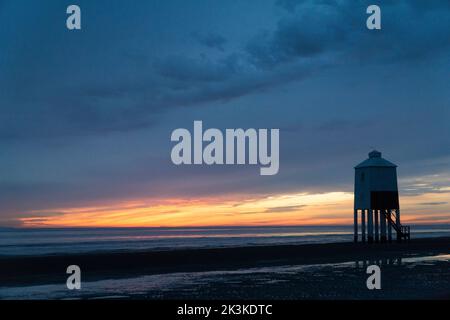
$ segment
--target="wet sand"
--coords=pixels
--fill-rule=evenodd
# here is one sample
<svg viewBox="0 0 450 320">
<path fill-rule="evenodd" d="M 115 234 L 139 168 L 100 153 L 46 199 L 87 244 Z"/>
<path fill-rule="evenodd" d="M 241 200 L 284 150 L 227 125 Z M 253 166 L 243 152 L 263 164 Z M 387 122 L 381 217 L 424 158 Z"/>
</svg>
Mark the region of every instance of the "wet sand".
<svg viewBox="0 0 450 320">
<path fill-rule="evenodd" d="M 141 251 L 103 252 L 84 254 L 37 256 L 17 257 L 0 257 L 0 287 L 16 287 L 65 283 L 67 278 L 66 267 L 74 264 L 80 266 L 82 271 L 83 281 L 96 281 L 110 279 L 118 279 L 161 274 L 187 272 L 222 271 L 249 268 L 256 268 L 289 265 L 329 264 L 353 261 L 394 261 L 402 258 L 431 256 L 435 255 L 450 254 L 450 237 L 442 238 L 414 239 L 407 243 L 376 244 L 346 243 L 291 245 L 242 247 L 209 249 L 190 249 L 159 251 Z"/>
</svg>

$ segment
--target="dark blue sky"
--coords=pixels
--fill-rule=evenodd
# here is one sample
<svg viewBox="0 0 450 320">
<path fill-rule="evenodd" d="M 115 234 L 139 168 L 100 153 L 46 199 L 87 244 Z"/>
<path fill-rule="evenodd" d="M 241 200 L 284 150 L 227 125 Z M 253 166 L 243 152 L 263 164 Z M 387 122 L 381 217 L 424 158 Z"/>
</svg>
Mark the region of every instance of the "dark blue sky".
<svg viewBox="0 0 450 320">
<path fill-rule="evenodd" d="M 398 164 L 403 195 L 449 191 L 450 129 L 450 1 L 403 0 L 377 1 L 382 10 L 382 31 L 366 30 L 366 7 L 374 1 L 218 0 L 117 1 L 0 0 L 0 225 L 15 225 L 18 217 L 29 216 L 29 211 L 81 205 L 115 199 L 193 197 L 234 194 L 265 195 L 296 192 L 352 191 L 353 165 L 363 160 L 372 148 L 378 148 L 390 160 Z M 257 167 L 174 167 L 170 161 L 170 133 L 177 128 L 191 128 L 194 120 L 203 120 L 204 127 L 231 128 L 280 128 L 280 173 L 271 177 L 261 177 Z M 68 31 L 65 27 L 66 7 L 75 2 L 82 11 L 82 31 Z M 425 182 L 413 188 L 409 185 L 419 180 Z"/>
</svg>

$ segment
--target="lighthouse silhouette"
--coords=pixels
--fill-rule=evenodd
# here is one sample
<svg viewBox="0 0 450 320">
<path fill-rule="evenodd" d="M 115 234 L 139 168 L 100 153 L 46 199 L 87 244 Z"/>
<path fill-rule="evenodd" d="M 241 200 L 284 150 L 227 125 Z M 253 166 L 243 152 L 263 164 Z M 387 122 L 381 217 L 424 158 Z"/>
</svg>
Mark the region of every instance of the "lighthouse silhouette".
<svg viewBox="0 0 450 320">
<path fill-rule="evenodd" d="M 399 243 L 404 239 L 410 240 L 410 230 L 409 226 L 402 226 L 400 218 L 400 212 L 397 179 L 396 165 L 389 161 L 383 158 L 381 152 L 375 150 L 369 153 L 369 158 L 359 164 L 355 168 L 354 201 L 354 242 L 358 242 L 359 236 L 359 229 L 358 224 L 360 219 L 361 225 L 361 242 L 365 243 L 382 242 L 392 242 L 392 230 L 394 229 L 396 233 L 396 238 Z"/>
</svg>

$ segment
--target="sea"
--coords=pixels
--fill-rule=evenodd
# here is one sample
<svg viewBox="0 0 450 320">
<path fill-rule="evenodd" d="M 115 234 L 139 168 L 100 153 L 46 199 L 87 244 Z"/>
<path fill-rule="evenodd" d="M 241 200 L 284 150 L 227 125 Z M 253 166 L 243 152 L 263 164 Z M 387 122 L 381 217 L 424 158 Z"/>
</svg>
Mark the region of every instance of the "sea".
<svg viewBox="0 0 450 320">
<path fill-rule="evenodd" d="M 242 227 L 156 228 L 42 228 L 36 229 L 0 228 L 0 256 L 26 256 L 105 252 L 145 250 L 173 250 L 185 248 L 212 248 L 288 244 L 300 244 L 346 242 L 353 241 L 353 226 L 298 226 L 272 227 Z M 411 227 L 411 238 L 417 238 L 450 236 L 450 225 L 418 225 Z"/>
</svg>

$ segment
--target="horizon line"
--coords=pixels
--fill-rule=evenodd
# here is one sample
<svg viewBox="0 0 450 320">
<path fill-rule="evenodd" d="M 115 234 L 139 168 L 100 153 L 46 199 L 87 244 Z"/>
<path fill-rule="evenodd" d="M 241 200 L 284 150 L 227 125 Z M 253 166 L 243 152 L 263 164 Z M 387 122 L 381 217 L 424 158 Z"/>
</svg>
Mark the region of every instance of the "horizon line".
<svg viewBox="0 0 450 320">
<path fill-rule="evenodd" d="M 30 230 L 49 229 L 196 229 L 219 228 L 278 228 L 301 227 L 349 227 L 353 228 L 353 224 L 333 224 L 313 225 L 309 224 L 307 225 L 230 225 L 188 226 L 126 226 L 122 227 L 118 226 L 15 226 L 17 227 L 1 226 L 0 224 L 0 229 L 26 229 Z M 411 226 L 436 226 L 449 225 L 450 227 L 450 222 L 446 222 L 444 223 L 410 223 Z"/>
</svg>

